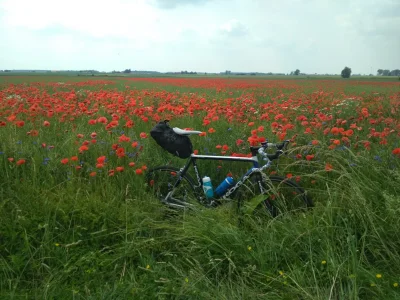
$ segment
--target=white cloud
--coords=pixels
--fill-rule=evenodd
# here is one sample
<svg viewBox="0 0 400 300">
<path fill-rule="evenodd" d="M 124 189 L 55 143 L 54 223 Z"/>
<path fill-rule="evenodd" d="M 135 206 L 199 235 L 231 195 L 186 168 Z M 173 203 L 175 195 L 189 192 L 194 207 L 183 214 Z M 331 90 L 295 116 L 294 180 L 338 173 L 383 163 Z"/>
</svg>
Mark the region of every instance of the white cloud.
<svg viewBox="0 0 400 300">
<path fill-rule="evenodd" d="M 242 23 L 239 21 L 235 19 L 233 19 L 221 25 L 220 28 L 222 34 L 233 37 L 238 37 L 247 35 L 249 32 L 248 28 Z"/>
</svg>

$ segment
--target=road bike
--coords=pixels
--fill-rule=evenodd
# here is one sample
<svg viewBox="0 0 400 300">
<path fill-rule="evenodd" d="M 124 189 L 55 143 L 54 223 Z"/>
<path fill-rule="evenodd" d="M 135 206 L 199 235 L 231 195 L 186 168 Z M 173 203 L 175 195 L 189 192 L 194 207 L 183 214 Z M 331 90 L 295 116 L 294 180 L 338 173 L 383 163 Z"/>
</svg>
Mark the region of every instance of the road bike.
<svg viewBox="0 0 400 300">
<path fill-rule="evenodd" d="M 166 166 L 160 166 L 148 169 L 146 177 L 148 187 L 160 201 L 169 207 L 183 209 L 201 207 L 216 207 L 232 201 L 236 201 L 238 209 L 247 214 L 258 215 L 268 214 L 273 217 L 288 213 L 303 212 L 313 206 L 312 200 L 305 190 L 295 182 L 287 178 L 279 176 L 267 176 L 265 171 L 271 167 L 273 161 L 279 158 L 287 149 L 290 139 L 279 143 L 262 142 L 260 146 L 250 146 L 252 157 L 244 157 L 191 154 L 183 167 Z M 252 167 L 220 195 L 214 193 L 214 197 L 207 197 L 205 193 L 201 174 L 197 164 L 197 160 L 212 160 L 251 163 Z M 186 130 L 174 127 L 172 131 L 181 136 L 200 135 L 201 131 Z M 276 149 L 275 153 L 269 154 L 265 151 L 272 148 Z M 194 171 L 195 179 L 188 172 L 191 167 Z M 259 157 L 263 163 L 260 164 Z"/>
</svg>

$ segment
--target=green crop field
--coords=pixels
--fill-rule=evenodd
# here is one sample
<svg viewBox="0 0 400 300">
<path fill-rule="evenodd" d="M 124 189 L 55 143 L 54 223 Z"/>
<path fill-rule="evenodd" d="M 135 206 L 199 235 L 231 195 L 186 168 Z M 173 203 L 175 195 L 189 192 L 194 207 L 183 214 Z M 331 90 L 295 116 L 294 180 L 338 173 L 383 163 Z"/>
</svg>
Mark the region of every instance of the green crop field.
<svg viewBox="0 0 400 300">
<path fill-rule="evenodd" d="M 0 299 L 7 299 L 361 299 L 400 299 L 400 125 L 400 82 L 395 78 L 353 78 L 349 80 L 337 78 L 227 77 L 159 77 L 145 78 L 101 76 L 2 76 L 0 80 Z M 153 197 L 144 177 L 151 167 L 168 164 L 180 167 L 186 162 L 162 150 L 150 136 L 150 130 L 159 120 L 169 119 L 172 126 L 198 130 L 204 133 L 191 138 L 196 153 L 232 156 L 249 155 L 249 145 L 266 139 L 271 142 L 291 139 L 288 152 L 273 164 L 267 175 L 278 174 L 302 186 L 313 199 L 315 207 L 302 214 L 286 214 L 261 220 L 239 213 L 234 202 L 212 209 L 174 211 Z M 215 187 L 229 172 L 236 180 L 250 165 L 235 162 L 209 161 L 199 163 L 201 174 L 210 176 Z"/>
</svg>

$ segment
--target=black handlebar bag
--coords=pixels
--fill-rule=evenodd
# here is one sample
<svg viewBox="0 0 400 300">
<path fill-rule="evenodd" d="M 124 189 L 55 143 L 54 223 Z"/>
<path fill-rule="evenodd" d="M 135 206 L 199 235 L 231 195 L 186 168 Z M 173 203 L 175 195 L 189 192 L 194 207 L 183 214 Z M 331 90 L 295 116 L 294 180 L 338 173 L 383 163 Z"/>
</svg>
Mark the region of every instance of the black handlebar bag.
<svg viewBox="0 0 400 300">
<path fill-rule="evenodd" d="M 180 158 L 188 158 L 193 152 L 193 147 L 191 141 L 188 136 L 183 136 L 176 133 L 173 130 L 169 125 L 167 120 L 160 122 L 154 126 L 150 133 L 152 137 L 157 143 L 159 145 L 165 150 L 174 155 Z"/>
</svg>

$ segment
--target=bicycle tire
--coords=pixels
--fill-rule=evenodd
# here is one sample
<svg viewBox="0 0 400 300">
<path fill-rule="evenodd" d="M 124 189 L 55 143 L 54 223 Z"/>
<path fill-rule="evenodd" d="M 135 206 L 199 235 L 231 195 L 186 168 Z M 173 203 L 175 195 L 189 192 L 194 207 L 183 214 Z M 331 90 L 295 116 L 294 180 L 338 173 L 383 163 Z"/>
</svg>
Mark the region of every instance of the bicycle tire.
<svg viewBox="0 0 400 300">
<path fill-rule="evenodd" d="M 177 175 L 180 171 L 180 169 L 175 167 L 167 166 L 158 166 L 160 167 L 150 168 L 146 174 L 146 180 L 148 189 L 155 195 L 158 200 L 167 205 L 173 208 L 183 208 L 191 206 L 195 202 L 199 203 L 196 193 L 194 182 L 192 178 L 189 174 L 182 175 L 182 180 L 179 185 L 175 190 L 173 194 L 173 199 L 165 199 L 168 193 L 172 190 L 173 186 L 177 179 Z"/>
<path fill-rule="evenodd" d="M 261 174 L 256 173 L 251 175 L 249 179 L 247 179 L 244 185 L 248 190 L 252 190 L 250 196 L 253 197 L 260 195 L 265 195 L 265 199 L 257 200 L 258 204 L 252 211 L 252 216 L 261 218 L 265 213 L 274 218 L 282 215 L 302 213 L 313 206 L 313 202 L 304 189 L 296 183 L 287 178 L 279 176 L 275 176 L 267 177 L 267 181 L 261 179 Z M 244 197 L 241 193 L 239 201 L 245 201 L 250 199 L 248 195 Z M 258 185 L 254 186 L 254 184 L 259 182 L 260 178 L 264 192 L 261 191 Z M 249 183 L 253 186 L 249 188 Z"/>
</svg>

